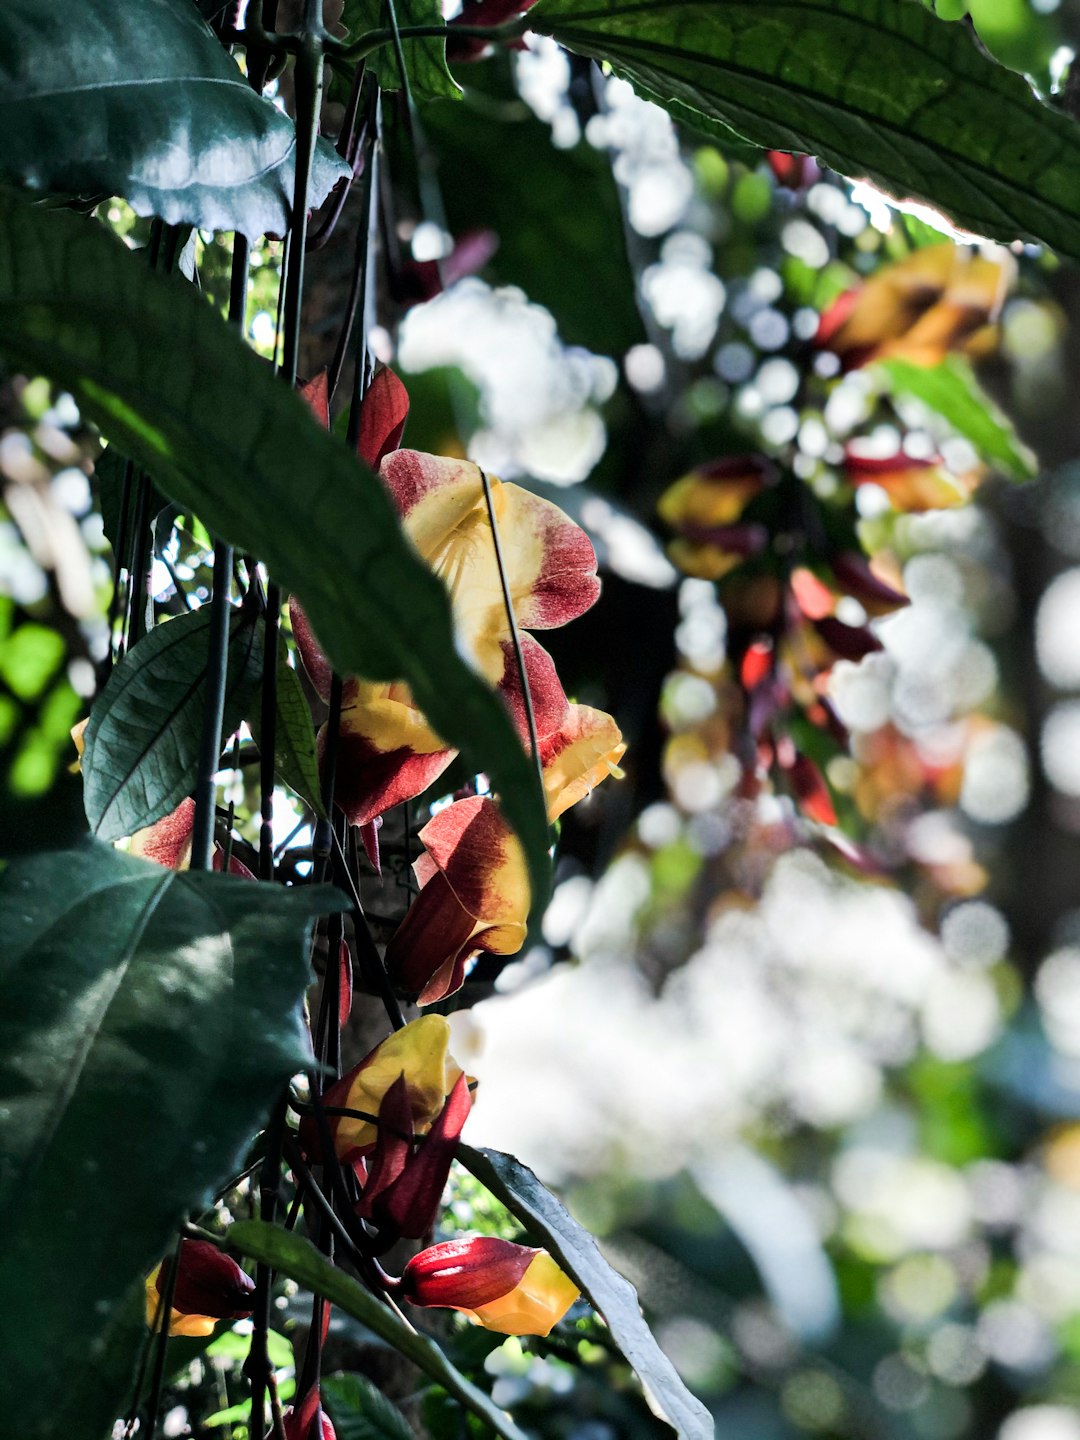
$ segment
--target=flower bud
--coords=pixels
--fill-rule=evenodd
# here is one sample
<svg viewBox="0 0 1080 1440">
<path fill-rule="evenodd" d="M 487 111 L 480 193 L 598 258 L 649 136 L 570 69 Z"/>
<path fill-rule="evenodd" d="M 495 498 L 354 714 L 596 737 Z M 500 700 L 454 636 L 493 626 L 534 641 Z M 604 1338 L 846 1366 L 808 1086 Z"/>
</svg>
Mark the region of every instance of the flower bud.
<svg viewBox="0 0 1080 1440">
<path fill-rule="evenodd" d="M 454 1308 L 466 1314 L 485 1328 L 502 1334 L 546 1336 L 579 1296 L 578 1288 L 547 1252 L 491 1237 L 474 1237 L 433 1246 L 411 1258 L 402 1275 L 403 1295 L 413 1304 L 430 1307 Z"/>
<path fill-rule="evenodd" d="M 185 1239 L 181 1245 L 173 1296 L 169 1330 L 170 1335 L 198 1336 L 210 1334 L 218 1320 L 247 1318 L 251 1313 L 250 1297 L 255 1287 L 254 1282 L 233 1259 L 209 1242 Z M 159 1312 L 164 1294 L 163 1265 L 158 1265 L 146 1279 L 146 1321 L 153 1328 L 160 1327 Z"/>
</svg>

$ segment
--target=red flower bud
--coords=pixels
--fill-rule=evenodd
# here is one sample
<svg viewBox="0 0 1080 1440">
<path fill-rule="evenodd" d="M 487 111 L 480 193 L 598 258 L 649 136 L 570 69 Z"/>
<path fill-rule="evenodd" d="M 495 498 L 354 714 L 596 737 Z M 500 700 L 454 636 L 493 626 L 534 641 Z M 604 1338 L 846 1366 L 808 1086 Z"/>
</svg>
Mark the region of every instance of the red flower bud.
<svg viewBox="0 0 1080 1440">
<path fill-rule="evenodd" d="M 184 1239 L 181 1244 L 170 1319 L 170 1334 L 195 1335 L 211 1333 L 217 1320 L 247 1318 L 252 1312 L 250 1300 L 255 1284 L 236 1262 L 210 1242 Z M 147 1323 L 153 1326 L 163 1303 L 165 1265 L 158 1265 L 146 1281 Z"/>
<path fill-rule="evenodd" d="M 577 1299 L 579 1291 L 547 1252 L 491 1237 L 476 1237 L 433 1246 L 411 1258 L 402 1275 L 403 1296 L 416 1305 L 459 1309 L 488 1329 L 501 1333 L 546 1335 Z"/>
</svg>

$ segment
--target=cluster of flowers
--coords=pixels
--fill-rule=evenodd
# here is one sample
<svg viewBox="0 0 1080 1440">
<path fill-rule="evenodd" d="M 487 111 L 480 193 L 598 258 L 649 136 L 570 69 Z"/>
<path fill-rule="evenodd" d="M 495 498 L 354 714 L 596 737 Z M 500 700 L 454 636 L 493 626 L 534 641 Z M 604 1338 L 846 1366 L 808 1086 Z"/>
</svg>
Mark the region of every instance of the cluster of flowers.
<svg viewBox="0 0 1080 1440">
<path fill-rule="evenodd" d="M 458 647 L 503 697 L 525 746 L 530 744 L 525 688 L 515 652 L 482 474 L 472 462 L 397 448 L 409 409 L 406 391 L 391 369 L 376 375 L 363 404 L 357 452 L 380 475 L 411 542 L 449 591 Z M 595 552 L 586 534 L 555 505 L 514 484 L 489 479 L 507 584 L 520 634 L 524 673 L 533 714 L 549 820 L 554 820 L 617 769 L 626 745 L 611 715 L 567 700 L 550 656 L 528 631 L 557 628 L 583 613 L 599 596 Z M 398 990 L 425 1006 L 461 988 L 468 959 L 481 950 L 509 956 L 523 945 L 531 895 L 523 853 L 494 800 L 474 795 L 443 808 L 419 833 L 426 850 L 414 868 L 422 890 L 387 950 L 387 967 Z M 379 819 L 390 807 L 421 795 L 446 770 L 457 754 L 435 734 L 404 683 L 375 683 L 352 677 L 343 684 L 334 799 L 351 823 L 360 827 L 369 854 L 377 865 Z M 295 598 L 290 615 L 300 656 L 318 694 L 329 700 L 332 670 Z M 319 376 L 301 392 L 321 424 L 329 424 L 325 377 Z M 319 735 L 320 754 L 327 753 L 326 726 Z"/>
<path fill-rule="evenodd" d="M 819 766 L 793 743 L 791 719 L 795 713 L 826 740 L 817 748 L 847 747 L 848 738 L 828 698 L 831 670 L 838 659 L 856 661 L 883 647 L 867 625 L 844 619 L 855 599 L 867 618 L 881 617 L 907 604 L 897 559 L 887 548 L 867 557 L 855 527 L 852 501 L 861 486 L 877 485 L 895 512 L 920 512 L 964 503 L 979 482 L 981 471 L 953 474 L 940 456 L 911 454 L 902 446 L 883 456 L 855 438 L 845 446 L 833 496 L 826 501 L 790 470 L 760 455 L 731 456 L 697 468 L 671 486 L 660 499 L 659 514 L 676 534 L 669 548 L 672 559 L 687 575 L 719 582 L 728 624 L 729 649 L 743 717 L 743 799 L 757 795 L 764 774 L 779 772 L 805 817 L 830 827 L 836 824 L 834 801 Z M 983 353 L 994 343 L 996 320 L 1010 282 L 1008 259 L 977 254 L 947 242 L 922 248 L 841 295 L 821 316 L 815 344 L 837 356 L 845 373 L 878 361 L 899 360 L 920 367 L 936 366 L 952 352 Z M 835 837 L 850 858 L 861 858 Z"/>
<path fill-rule="evenodd" d="M 531 707 L 549 819 L 554 820 L 617 768 L 626 746 L 612 717 L 567 699 L 548 654 L 528 631 L 561 626 L 587 609 L 599 595 L 595 554 L 586 535 L 559 508 L 518 486 L 490 479 L 490 511 L 482 474 L 473 463 L 398 449 L 408 410 L 407 392 L 390 370 L 377 374 L 364 403 L 357 451 L 380 475 L 413 545 L 448 588 L 459 647 L 501 695 L 527 748 Z M 459 1137 L 472 1105 L 471 1083 L 449 1054 L 449 1024 L 442 1016 L 427 1013 L 391 1034 L 320 1096 L 301 1122 L 298 1140 L 309 1164 L 340 1164 L 356 1178 L 356 1213 L 369 1232 L 371 1254 L 382 1254 L 401 1239 L 421 1239 L 434 1226 Z M 424 1006 L 461 987 L 469 960 L 483 950 L 509 956 L 523 945 L 531 896 L 523 851 L 493 798 L 474 794 L 440 810 L 419 832 L 425 850 L 414 867 L 421 889 L 386 951 L 388 973 L 399 994 Z M 418 797 L 447 769 L 456 754 L 434 733 L 403 683 L 377 683 L 345 678 L 335 756 L 335 802 L 360 832 L 376 869 L 380 818 L 389 807 Z M 411 1259 L 391 1287 L 413 1305 L 454 1308 L 500 1334 L 547 1335 L 580 1292 L 547 1252 L 501 1239 L 473 1236 L 427 1247 Z M 235 1261 L 210 1242 L 184 1240 L 178 1254 L 169 1333 L 208 1335 L 217 1321 L 250 1315 L 252 1282 Z M 191 800 L 130 842 L 133 851 L 174 869 L 188 864 L 194 809 Z M 294 599 L 290 616 L 300 656 L 317 693 L 329 700 L 333 674 L 302 609 Z M 333 1431 L 314 1388 L 301 1397 L 284 1422 L 288 1440 L 331 1439 Z M 326 378 L 320 375 L 302 391 L 318 422 L 329 425 Z M 161 1266 L 147 1279 L 147 1323 L 163 1324 Z M 341 1024 L 349 1017 L 351 966 L 343 946 Z M 506 580 L 524 661 L 519 668 L 503 586 Z M 325 724 L 319 735 L 319 757 L 325 765 L 330 742 Z M 501 544 L 502 572 L 492 528 L 493 511 Z"/>
</svg>

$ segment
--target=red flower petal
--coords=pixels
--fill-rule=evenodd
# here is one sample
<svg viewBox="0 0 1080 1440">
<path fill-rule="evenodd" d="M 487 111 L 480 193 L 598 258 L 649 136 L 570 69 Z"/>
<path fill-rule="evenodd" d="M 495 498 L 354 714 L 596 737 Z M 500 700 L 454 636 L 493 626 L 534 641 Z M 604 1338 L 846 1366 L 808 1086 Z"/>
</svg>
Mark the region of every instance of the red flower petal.
<svg viewBox="0 0 1080 1440">
<path fill-rule="evenodd" d="M 405 386 L 393 371 L 385 367 L 376 373 L 362 401 L 357 452 L 361 459 L 373 469 L 377 469 L 385 456 L 396 449 L 400 443 L 409 409 L 409 397 Z"/>
</svg>

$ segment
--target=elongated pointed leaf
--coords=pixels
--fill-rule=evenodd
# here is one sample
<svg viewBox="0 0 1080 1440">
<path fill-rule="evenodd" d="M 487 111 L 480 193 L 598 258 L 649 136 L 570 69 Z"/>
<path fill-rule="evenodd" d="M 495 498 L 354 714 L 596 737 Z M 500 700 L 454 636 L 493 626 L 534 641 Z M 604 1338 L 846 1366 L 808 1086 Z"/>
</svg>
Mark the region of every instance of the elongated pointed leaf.
<svg viewBox="0 0 1080 1440">
<path fill-rule="evenodd" d="M 206 700 L 211 614 L 208 606 L 158 625 L 118 663 L 93 708 L 85 734 L 84 775 L 84 805 L 92 829 L 102 840 L 120 839 L 170 813 L 194 788 Z M 261 634 L 254 615 L 236 610 L 231 622 L 223 734 L 228 735 L 246 718 L 261 675 L 262 657 Z"/>
<path fill-rule="evenodd" d="M 459 98 L 462 92 L 447 67 L 445 39 L 437 37 L 403 40 L 401 49 L 410 90 L 415 99 Z M 366 32 L 382 28 L 386 24 L 384 0 L 345 0 L 341 18 L 351 40 L 357 39 Z M 443 24 L 443 15 L 440 0 L 396 0 L 396 14 L 399 27 L 410 27 Z M 383 89 L 396 90 L 402 87 L 402 78 L 394 45 L 384 45 L 369 60 Z"/>
<path fill-rule="evenodd" d="M 897 198 L 929 201 L 966 229 L 1006 241 L 1022 238 L 1040 241 L 1072 257 L 1080 257 L 1080 127 L 1066 115 L 1041 103 L 1023 78 L 1003 69 L 981 52 L 965 27 L 944 24 L 914 0 L 541 0 L 530 13 L 530 27 L 581 53 L 609 62 L 643 94 L 689 124 L 722 136 L 734 133 L 764 147 L 812 154 L 847 176 L 868 177 Z"/>
<path fill-rule="evenodd" d="M 275 763 L 278 778 L 286 784 L 321 817 L 325 815 L 321 794 L 315 734 L 311 713 L 298 676 L 286 659 L 284 641 L 279 643 L 277 673 L 277 701 Z M 261 746 L 261 716 L 254 710 L 249 719 L 257 743 Z"/>
<path fill-rule="evenodd" d="M 280 1088 L 309 1053 L 298 1005 L 311 976 L 306 956 L 311 917 L 346 903 L 329 887 L 288 890 L 215 874 L 171 872 L 94 842 L 75 850 L 43 855 L 12 865 L 0 882 L 0 1093 L 5 1141 L 0 1167 L 0 1309 L 5 1325 L 5 1362 L 0 1372 L 0 1413 L 14 1417 L 25 1440 L 91 1434 L 81 1405 L 99 1415 L 125 1397 L 101 1394 L 94 1342 L 105 1351 L 112 1317 L 121 1317 L 130 1288 L 161 1256 L 176 1225 L 239 1166 L 248 1141 Z"/>
<path fill-rule="evenodd" d="M 230 1244 L 241 1253 L 266 1264 L 337 1306 L 401 1353 L 506 1440 L 526 1440 L 510 1418 L 453 1366 L 435 1343 L 406 1325 L 396 1314 L 351 1277 L 330 1263 L 305 1237 L 261 1221 L 244 1221 L 233 1224 L 227 1233 Z"/>
<path fill-rule="evenodd" d="M 17 362 L 50 376 L 72 390 L 82 409 L 153 475 L 166 495 L 193 510 L 216 535 L 263 559 L 284 588 L 295 590 L 331 660 L 341 672 L 409 681 L 417 702 L 441 736 L 490 776 L 530 861 L 534 907 L 544 905 L 549 882 L 547 822 L 539 781 L 500 700 L 457 654 L 445 589 L 416 556 L 380 483 L 336 439 L 315 424 L 302 401 L 283 386 L 187 285 L 156 275 L 99 226 L 68 214 L 40 212 L 13 196 L 0 194 L 0 348 Z"/>
<path fill-rule="evenodd" d="M 900 395 L 909 395 L 946 420 L 957 433 L 970 441 L 982 460 L 1016 481 L 1032 479 L 1037 470 L 1037 459 L 1018 437 L 1012 424 L 980 386 L 968 361 L 962 356 L 950 356 L 939 365 L 928 367 L 897 359 L 880 362 L 880 368 L 888 376 L 890 392 Z"/>
<path fill-rule="evenodd" d="M 458 1144 L 457 1158 L 524 1224 L 532 1239 L 551 1253 L 605 1320 L 614 1340 L 642 1382 L 651 1409 L 685 1440 L 711 1440 L 715 1430 L 709 1410 L 689 1392 L 644 1320 L 634 1287 L 613 1269 L 601 1254 L 594 1238 L 573 1219 L 558 1200 L 526 1165 L 504 1152 Z"/>
<path fill-rule="evenodd" d="M 322 1381 L 322 1397 L 333 1422 L 338 1440 L 416 1440 L 415 1433 L 401 1412 L 367 1377 L 357 1373 L 341 1373 L 328 1376 Z"/>
<path fill-rule="evenodd" d="M 188 0 L 81 0 L 76 6 L 59 6 L 46 0 L 6 0 L 0 10 L 0 175 L 34 190 L 63 195 L 120 195 L 141 215 L 158 215 L 169 223 L 187 222 L 210 230 L 239 230 L 253 238 L 265 232 L 282 234 L 288 227 L 293 198 L 296 134 L 291 120 L 255 93 Z M 348 169 L 327 145 L 319 144 L 311 178 L 310 204 L 318 205 Z"/>
</svg>

